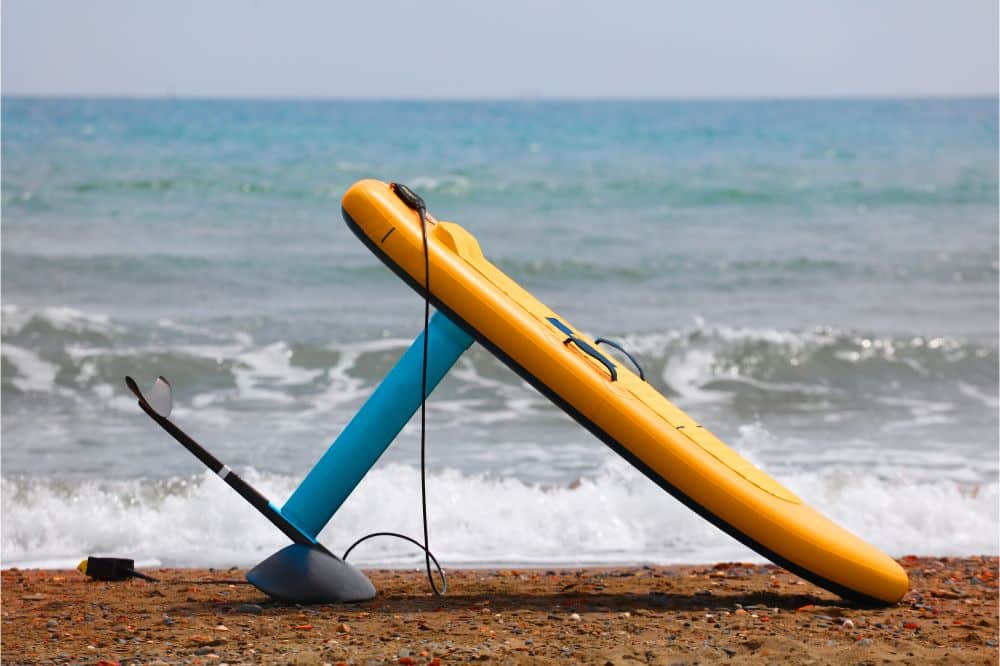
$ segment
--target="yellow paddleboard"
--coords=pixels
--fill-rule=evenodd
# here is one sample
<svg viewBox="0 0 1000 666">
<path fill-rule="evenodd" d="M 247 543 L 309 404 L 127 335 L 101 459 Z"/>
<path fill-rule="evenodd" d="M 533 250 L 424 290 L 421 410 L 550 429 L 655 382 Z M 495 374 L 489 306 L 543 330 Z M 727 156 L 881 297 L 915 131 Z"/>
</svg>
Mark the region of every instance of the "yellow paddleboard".
<svg viewBox="0 0 1000 666">
<path fill-rule="evenodd" d="M 819 585 L 849 599 L 879 603 L 895 603 L 908 591 L 908 576 L 893 559 L 812 509 L 795 495 L 723 443 L 626 366 L 604 353 L 599 345 L 531 295 L 485 258 L 475 238 L 460 225 L 427 216 L 431 301 L 442 312 L 566 412 L 672 495 L 721 529 L 774 562 Z M 351 187 L 342 200 L 343 215 L 351 230 L 389 267 L 422 295 L 424 280 L 423 244 L 419 214 L 405 204 L 385 182 L 364 179 Z"/>
</svg>

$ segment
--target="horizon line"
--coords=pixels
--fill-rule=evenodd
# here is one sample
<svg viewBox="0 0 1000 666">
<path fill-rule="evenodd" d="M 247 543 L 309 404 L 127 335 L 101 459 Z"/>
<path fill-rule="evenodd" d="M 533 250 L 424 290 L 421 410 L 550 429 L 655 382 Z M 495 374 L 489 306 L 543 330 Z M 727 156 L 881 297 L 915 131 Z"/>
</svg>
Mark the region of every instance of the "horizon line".
<svg viewBox="0 0 1000 666">
<path fill-rule="evenodd" d="M 326 96 L 322 95 L 274 95 L 268 96 L 246 95 L 154 94 L 82 93 L 29 93 L 0 91 L 0 99 L 127 101 L 220 101 L 289 102 L 433 102 L 470 103 L 510 102 L 586 102 L 591 103 L 610 102 L 742 102 L 849 101 L 919 101 L 1000 100 L 1000 91 L 983 93 L 848 94 L 759 95 L 679 96 L 546 96 L 542 95 L 496 96 L 427 96 L 421 97 L 365 95 Z"/>
</svg>

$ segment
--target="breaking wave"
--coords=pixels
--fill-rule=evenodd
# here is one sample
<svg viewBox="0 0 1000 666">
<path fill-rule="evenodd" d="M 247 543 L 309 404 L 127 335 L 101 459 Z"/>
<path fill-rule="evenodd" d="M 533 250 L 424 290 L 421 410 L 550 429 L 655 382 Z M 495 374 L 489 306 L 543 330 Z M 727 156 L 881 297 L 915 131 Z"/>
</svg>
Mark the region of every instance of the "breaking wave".
<svg viewBox="0 0 1000 666">
<path fill-rule="evenodd" d="M 553 486 L 445 470 L 428 479 L 432 548 L 447 566 L 660 563 L 761 559 L 690 511 L 622 462 L 613 460 L 596 474 L 568 485 Z M 116 554 L 170 566 L 250 566 L 286 544 L 283 536 L 217 478 L 208 472 L 194 477 L 154 480 L 62 482 L 5 476 L 2 481 L 3 525 L 2 556 L 4 566 L 70 566 L 90 554 Z M 997 553 L 998 484 L 966 485 L 951 482 L 921 483 L 902 477 L 833 473 L 801 473 L 782 476 L 781 480 L 822 512 L 896 557 L 906 554 L 953 555 Z M 419 535 L 419 483 L 416 468 L 388 464 L 372 471 L 323 532 L 320 539 L 337 553 L 359 536 L 372 530 L 392 530 Z M 400 541 L 385 538 L 365 545 L 353 557 L 364 565 L 418 565 L 419 553 Z M 246 477 L 275 499 L 288 496 L 297 481 L 291 477 L 247 471 Z"/>
<path fill-rule="evenodd" d="M 319 344 L 281 340 L 258 341 L 244 331 L 224 332 L 162 319 L 153 326 L 142 327 L 67 308 L 25 308 L 7 305 L 3 309 L 3 359 L 9 370 L 2 379 L 5 397 L 28 392 L 55 392 L 58 388 L 88 397 L 97 385 L 119 383 L 125 371 L 140 378 L 169 373 L 190 401 L 242 400 L 283 403 L 290 397 L 319 399 L 333 390 L 351 400 L 371 388 L 403 353 L 410 341 L 384 338 L 372 341 Z M 698 324 L 695 328 L 618 336 L 669 395 L 694 400 L 730 400 L 737 396 L 795 398 L 806 401 L 852 400 L 871 395 L 936 396 L 993 407 L 997 406 L 997 346 L 950 337 L 888 336 L 828 328 L 801 330 L 752 329 Z M 492 379 L 514 390 L 522 384 L 489 355 L 474 350 L 460 362 L 458 377 L 473 385 Z"/>
</svg>

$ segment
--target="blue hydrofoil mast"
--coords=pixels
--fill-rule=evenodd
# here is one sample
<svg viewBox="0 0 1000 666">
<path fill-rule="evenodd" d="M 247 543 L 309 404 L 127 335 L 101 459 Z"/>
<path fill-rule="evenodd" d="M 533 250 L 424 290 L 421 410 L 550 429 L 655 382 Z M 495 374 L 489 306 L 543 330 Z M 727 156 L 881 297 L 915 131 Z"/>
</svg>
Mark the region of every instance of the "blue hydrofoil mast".
<svg viewBox="0 0 1000 666">
<path fill-rule="evenodd" d="M 421 333 L 311 470 L 281 509 L 282 515 L 306 533 L 315 538 L 398 434 L 420 406 L 423 337 Z M 428 342 L 427 392 L 428 396 L 474 340 L 439 311 L 429 319 Z"/>
</svg>

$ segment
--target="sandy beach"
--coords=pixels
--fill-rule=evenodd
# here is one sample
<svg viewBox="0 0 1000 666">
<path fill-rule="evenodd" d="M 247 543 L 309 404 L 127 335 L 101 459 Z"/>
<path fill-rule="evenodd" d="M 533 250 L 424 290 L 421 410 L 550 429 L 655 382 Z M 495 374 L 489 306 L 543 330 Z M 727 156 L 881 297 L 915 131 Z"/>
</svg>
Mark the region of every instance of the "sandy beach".
<svg viewBox="0 0 1000 666">
<path fill-rule="evenodd" d="M 243 570 L 183 569 L 148 570 L 161 581 L 93 582 L 75 571 L 3 570 L 2 660 L 6 664 L 82 663 L 88 664 L 225 663 L 362 664 L 374 663 L 441 664 L 462 662 L 635 664 L 752 663 L 998 663 L 997 557 L 943 558 L 902 557 L 912 588 L 898 606 L 872 609 L 853 606 L 775 566 L 734 563 L 694 566 L 533 570 L 450 570 L 448 596 L 432 597 L 422 571 L 370 570 L 380 596 L 368 603 L 306 607 L 276 604 L 242 581 Z"/>
</svg>

